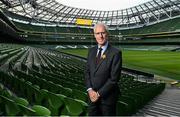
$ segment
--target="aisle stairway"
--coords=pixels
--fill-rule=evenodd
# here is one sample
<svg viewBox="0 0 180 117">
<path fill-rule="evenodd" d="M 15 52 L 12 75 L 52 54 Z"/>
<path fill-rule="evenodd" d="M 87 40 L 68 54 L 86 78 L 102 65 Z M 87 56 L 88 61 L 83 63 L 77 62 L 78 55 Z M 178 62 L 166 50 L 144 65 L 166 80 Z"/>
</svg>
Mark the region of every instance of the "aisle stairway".
<svg viewBox="0 0 180 117">
<path fill-rule="evenodd" d="M 138 112 L 137 111 L 136 116 L 180 116 L 180 89 L 176 88 L 173 88 L 170 87 L 166 88 L 163 92 L 163 93 L 158 96 L 142 109 Z"/>
</svg>

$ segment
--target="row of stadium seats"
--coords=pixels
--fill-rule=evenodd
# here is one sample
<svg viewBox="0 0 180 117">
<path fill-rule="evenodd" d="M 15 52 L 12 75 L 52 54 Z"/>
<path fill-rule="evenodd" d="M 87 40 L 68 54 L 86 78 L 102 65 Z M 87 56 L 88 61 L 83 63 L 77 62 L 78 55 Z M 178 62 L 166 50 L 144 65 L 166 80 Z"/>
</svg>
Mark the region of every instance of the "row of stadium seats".
<svg viewBox="0 0 180 117">
<path fill-rule="evenodd" d="M 120 31 L 122 35 L 143 34 L 159 33 L 164 32 L 172 32 L 180 29 L 180 24 L 179 22 L 180 18 L 177 18 L 173 19 L 166 21 L 155 24 L 148 26 L 143 27 L 141 28 L 135 29 L 121 30 L 123 31 L 113 30 L 109 32 L 113 35 L 119 35 L 119 33 Z M 53 33 L 66 33 L 83 34 L 93 34 L 92 31 L 92 29 L 81 28 L 75 27 L 58 27 L 42 26 L 38 26 L 27 24 L 20 23 L 16 22 L 14 22 L 16 26 L 20 29 L 28 31 L 36 31 L 40 33 L 44 33 L 44 32 L 48 33 L 52 32 Z"/>
<path fill-rule="evenodd" d="M 30 106 L 28 101 L 24 98 L 18 97 L 15 95 L 8 89 L 2 84 L 0 84 L 0 115 L 8 115 L 12 116 L 17 115 L 21 116 L 24 115 L 37 115 L 35 116 L 42 115 L 40 116 L 46 115 L 50 115 L 50 111 L 46 108 L 42 106 L 38 105 L 36 105 Z M 2 72 L 0 76 L 5 75 L 4 77 L 8 79 L 8 77 L 5 77 L 6 76 L 8 76 L 4 74 Z M 1 78 L 0 80 L 2 80 Z"/>
<path fill-rule="evenodd" d="M 123 30 L 122 33 L 124 35 L 141 34 L 148 34 L 155 33 L 168 32 L 172 32 L 180 29 L 180 18 L 177 18 L 173 19 L 166 21 L 155 24 L 149 26 L 145 26 L 141 28 L 133 29 Z"/>
<path fill-rule="evenodd" d="M 15 92 L 15 94 L 28 100 L 28 102 L 32 105 L 40 105 L 47 108 L 45 111 L 48 110 L 51 115 L 79 115 L 83 113 L 85 111 L 86 103 L 80 100 L 75 99 L 56 93 L 56 94 L 52 92 L 45 89 L 40 89 L 40 87 L 39 86 L 34 84 L 29 81 L 24 80 L 23 78 L 19 78 L 12 75 L 6 75 L 2 73 L 1 74 L 1 81 L 3 84 L 7 84 L 10 86 L 6 86 L 10 89 L 14 92 Z M 58 89 L 60 90 L 59 86 Z M 75 108 L 76 106 L 77 108 L 77 109 Z M 50 115 L 49 113 L 48 115 Z"/>
<path fill-rule="evenodd" d="M 122 96 L 120 96 L 119 100 L 117 104 L 117 105 L 119 109 L 117 112 L 118 112 L 118 115 L 131 115 L 138 111 L 137 110 L 141 108 L 145 105 L 151 100 L 158 94 L 159 94 L 164 90 L 165 86 L 166 85 L 162 83 L 160 84 L 151 83 L 147 83 L 136 81 L 135 82 L 134 78 L 127 75 L 123 75 L 123 78 L 120 79 L 121 84 L 119 84 L 122 94 Z"/>
<path fill-rule="evenodd" d="M 50 26 L 39 26 L 35 25 L 27 24 L 16 22 L 13 23 L 20 29 L 26 31 L 37 32 L 41 33 L 39 32 L 43 33 L 41 32 L 51 33 L 49 32 L 56 33 L 74 33 L 79 34 L 77 33 L 82 34 L 92 34 L 92 29 L 85 28 L 75 27 L 66 27 Z"/>
<path fill-rule="evenodd" d="M 87 115 L 87 97 L 86 90 L 84 86 L 84 71 L 85 61 L 65 54 L 50 50 L 47 50 L 39 48 L 18 45 L 14 47 L 11 45 L 6 45 L 10 47 L 0 49 L 4 56 L 6 50 L 7 57 L 1 62 L 0 71 L 0 80 L 4 86 L 11 91 L 16 95 L 28 101 L 31 108 L 35 105 L 41 106 L 51 114 L 49 115 Z M 119 84 L 122 94 L 119 98 L 117 105 L 118 107 L 117 109 L 118 115 L 131 115 L 138 111 L 137 110 L 141 108 L 155 96 L 159 94 L 163 90 L 165 85 L 163 84 L 150 83 L 135 81 L 133 77 L 123 74 L 120 80 L 121 84 Z M 5 107 L 2 107 L 4 110 L 1 115 L 11 115 L 5 112 Z M 12 115 L 19 115 L 17 113 Z M 17 48 L 13 49 L 10 48 Z M 11 54 L 16 53 L 17 54 Z"/>
<path fill-rule="evenodd" d="M 166 21 L 151 25 L 152 26 L 146 26 L 141 28 L 135 29 L 122 30 L 122 31 L 115 30 L 109 31 L 112 33 L 110 34 L 118 35 L 120 31 L 123 35 L 136 34 L 149 34 L 153 33 L 168 32 L 176 31 L 176 30 L 180 29 L 180 24 L 179 22 L 180 18 L 176 18 Z M 67 33 L 84 34 L 92 34 L 92 29 L 83 28 L 75 27 L 60 27 L 44 26 L 37 26 L 29 24 L 25 24 L 16 22 L 14 22 L 17 27 L 22 30 L 29 31 L 35 32 L 33 31 L 35 31 L 43 33 L 43 32 L 50 33 L 50 32 L 55 33 Z"/>
</svg>

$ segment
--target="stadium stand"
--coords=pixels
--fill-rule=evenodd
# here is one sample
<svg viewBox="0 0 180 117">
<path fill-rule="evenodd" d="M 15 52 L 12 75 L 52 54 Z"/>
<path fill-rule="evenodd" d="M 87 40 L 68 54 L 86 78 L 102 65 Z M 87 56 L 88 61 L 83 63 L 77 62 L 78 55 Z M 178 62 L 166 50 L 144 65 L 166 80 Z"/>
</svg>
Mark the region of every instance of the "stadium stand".
<svg viewBox="0 0 180 117">
<path fill-rule="evenodd" d="M 7 112 L 6 107 L 0 107 L 4 110 L 2 115 L 26 115 L 29 111 L 29 115 L 87 115 L 87 99 L 83 78 L 83 69 L 85 62 L 84 60 L 78 59 L 71 56 L 60 53 L 33 47 L 19 45 L 15 45 L 17 46 L 6 44 L 7 48 L 3 48 L 5 44 L 1 44 L 1 51 L 2 55 L 1 60 L 4 59 L 1 63 L 1 72 L 0 77 L 2 90 L 5 89 L 8 91 L 2 94 L 2 99 L 12 99 L 13 104 L 17 106 L 17 107 L 18 111 Z M 119 84 L 122 90 L 123 96 L 119 98 L 118 105 L 119 115 L 130 115 L 136 112 L 140 108 L 141 108 L 148 102 L 156 95 L 160 93 L 164 88 L 165 84 L 160 83 L 143 83 L 138 81 L 134 81 L 133 78 L 125 74 L 122 79 L 123 84 Z M 26 104 L 27 113 L 23 113 L 23 107 L 18 107 L 18 103 Z M 16 103 L 15 96 L 21 97 Z M 126 110 L 121 112 L 121 108 L 122 107 Z M 157 92 L 146 93 L 154 90 Z M 3 58 L 4 55 L 10 55 L 8 56 Z M 139 100 L 140 97 L 143 100 Z M 6 66 L 5 69 L 2 67 Z M 12 105 L 11 103 L 7 104 Z M 130 101 L 126 99 L 132 100 Z"/>
<path fill-rule="evenodd" d="M 78 44 L 83 45 L 81 44 L 88 45 L 89 43 L 94 44 L 95 44 L 92 33 L 92 28 L 90 27 L 78 26 L 67 26 L 63 25 L 61 26 L 54 24 L 32 23 L 26 17 L 20 18 L 23 17 L 19 15 L 8 11 L 4 9 L 0 12 L 9 24 L 16 30 L 21 37 L 30 42 L 43 43 L 56 43 L 71 44 Z M 135 27 L 121 30 L 117 29 L 118 28 L 114 29 L 110 25 L 110 37 L 113 44 L 125 44 L 150 43 L 156 43 L 160 44 L 167 43 L 179 43 L 179 23 L 172 23 L 175 22 L 179 22 L 179 18 L 177 16 L 170 19 L 168 19 L 158 20 L 157 22 L 149 23 L 141 27 Z M 7 17 L 12 17 L 11 21 L 9 21 Z"/>
<path fill-rule="evenodd" d="M 124 30 L 121 32 L 125 35 L 132 34 L 141 34 L 156 33 L 169 32 L 173 32 L 178 31 L 179 27 L 180 29 L 180 24 L 179 22 L 180 18 L 175 18 L 173 19 L 161 22 L 151 25 L 142 27 L 143 28 L 133 29 L 128 30 Z"/>
</svg>

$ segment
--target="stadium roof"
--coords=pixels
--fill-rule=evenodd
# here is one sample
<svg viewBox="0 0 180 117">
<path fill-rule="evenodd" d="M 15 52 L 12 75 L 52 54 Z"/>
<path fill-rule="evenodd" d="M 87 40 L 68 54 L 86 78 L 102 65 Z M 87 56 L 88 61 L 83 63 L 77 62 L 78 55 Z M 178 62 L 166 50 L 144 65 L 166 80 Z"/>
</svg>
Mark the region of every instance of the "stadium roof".
<svg viewBox="0 0 180 117">
<path fill-rule="evenodd" d="M 146 25 L 150 23 L 157 22 L 161 21 L 162 20 L 180 16 L 180 0 L 152 0 L 145 3 L 134 6 L 129 8 L 118 10 L 106 11 L 96 10 L 92 10 L 67 6 L 58 2 L 54 0 L 0 0 L 0 8 L 8 15 L 12 18 L 12 12 L 19 15 L 31 18 L 31 22 L 39 22 L 61 24 L 76 25 L 77 19 L 84 19 L 92 21 L 92 25 L 98 22 L 103 22 L 110 26 L 111 27 L 121 28 L 125 27 L 140 26 Z"/>
<path fill-rule="evenodd" d="M 149 1 L 151 0 L 55 0 L 58 2 L 64 4 L 64 5 L 73 7 L 80 8 L 95 10 L 109 11 L 116 10 L 120 10 L 132 7 Z"/>
</svg>

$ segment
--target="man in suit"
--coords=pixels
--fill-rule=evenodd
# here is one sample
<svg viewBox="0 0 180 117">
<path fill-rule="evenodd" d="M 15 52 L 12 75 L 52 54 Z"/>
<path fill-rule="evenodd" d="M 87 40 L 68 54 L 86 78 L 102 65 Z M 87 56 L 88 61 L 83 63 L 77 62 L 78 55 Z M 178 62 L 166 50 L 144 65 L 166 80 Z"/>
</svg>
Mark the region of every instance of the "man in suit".
<svg viewBox="0 0 180 117">
<path fill-rule="evenodd" d="M 102 23 L 99 23 L 95 25 L 94 30 L 94 35 L 96 39 L 97 44 L 98 45 L 88 50 L 90 51 L 88 53 L 87 63 L 85 71 L 85 79 L 89 100 L 89 105 L 88 110 L 89 112 L 89 116 L 105 116 L 116 115 L 116 105 L 120 91 L 118 86 L 118 82 L 120 77 L 122 64 L 122 56 L 121 51 L 111 46 L 108 41 L 108 34 L 109 36 L 108 30 L 106 25 Z"/>
</svg>

